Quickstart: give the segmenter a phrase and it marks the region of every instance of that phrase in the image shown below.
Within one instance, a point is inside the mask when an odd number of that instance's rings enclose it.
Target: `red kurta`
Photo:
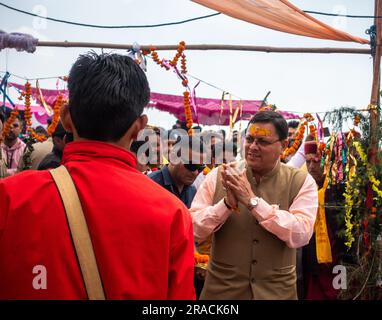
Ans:
[[[77,188],[90,233],[105,293],[107,299],[195,299],[193,283],[193,231],[190,215],[181,201],[135,169],[135,158],[130,152],[110,144],[99,142],[82,141],[68,144],[64,150],[63,163],[68,169]],[[60,196],[49,172],[45,171],[27,171],[0,181],[0,299],[87,299],[86,293]],[[33,268],[38,265],[43,265],[47,272],[47,289],[33,289],[33,279],[42,274],[33,274]]]

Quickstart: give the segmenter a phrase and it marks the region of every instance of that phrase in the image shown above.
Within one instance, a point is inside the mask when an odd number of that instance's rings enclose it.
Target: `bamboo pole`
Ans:
[[[248,51],[255,51],[271,53],[321,53],[325,54],[332,53],[361,54],[371,54],[371,49],[351,48],[318,48],[278,47],[260,46],[238,45],[201,44],[190,44],[186,46],[187,50],[225,50]],[[38,41],[37,46],[46,47],[70,47],[116,49],[121,49],[125,50],[132,49],[134,45],[128,44],[97,43],[87,42],[73,42],[65,41],[61,42],[51,41]],[[158,50],[176,50],[179,45],[153,45],[157,51]],[[148,50],[152,45],[140,45],[140,50]]]
[[[380,87],[380,77],[381,57],[382,49],[381,51],[382,39],[382,22],[380,18],[375,18],[374,22],[376,26],[376,47],[375,54],[373,58],[373,80],[371,96],[369,112],[370,114],[370,133],[371,141],[369,153],[369,159],[370,163],[375,164],[377,163],[377,135],[378,109],[373,106],[378,106],[379,101]],[[375,0],[375,16],[382,16],[382,0]]]

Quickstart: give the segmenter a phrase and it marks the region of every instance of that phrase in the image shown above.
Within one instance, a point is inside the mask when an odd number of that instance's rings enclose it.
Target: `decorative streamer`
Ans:
[[[39,81],[37,79],[36,82],[36,88],[38,93],[37,98],[40,102],[41,104],[44,108],[48,115],[51,116],[53,115],[53,110],[46,102],[44,97],[42,93],[39,85]]]
[[[224,109],[225,95],[229,93],[224,91],[223,91],[220,104],[220,111],[218,124],[221,125],[221,119],[223,112]]]

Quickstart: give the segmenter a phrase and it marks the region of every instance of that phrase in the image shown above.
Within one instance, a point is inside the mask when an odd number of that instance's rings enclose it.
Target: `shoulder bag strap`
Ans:
[[[85,285],[88,297],[91,300],[105,300],[105,297],[92,244],[86,221],[78,195],[75,185],[68,171],[65,166],[61,165],[61,166],[50,171],[62,199],[67,217],[71,234]]]

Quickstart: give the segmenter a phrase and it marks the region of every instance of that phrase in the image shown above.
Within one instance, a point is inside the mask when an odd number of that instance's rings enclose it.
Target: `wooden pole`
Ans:
[[[278,47],[260,46],[238,45],[222,45],[200,44],[186,44],[186,50],[225,50],[248,51],[255,51],[271,53],[271,52],[278,53],[322,53],[326,54],[331,53],[364,54],[371,54],[371,49],[351,48],[308,48]],[[128,44],[96,43],[86,42],[71,42],[65,41],[61,42],[49,41],[38,41],[37,46],[46,47],[71,47],[92,48],[115,49],[121,49],[125,50],[132,49],[134,45]],[[157,50],[175,50],[179,47],[176,45],[141,45],[139,49],[148,50],[153,46]]]
[[[371,96],[369,111],[370,113],[370,133],[371,141],[369,153],[369,159],[370,163],[375,164],[377,163],[377,148],[378,144],[377,139],[377,134],[378,112],[377,107],[379,102],[380,88],[380,75],[381,57],[382,49],[381,51],[382,39],[382,22],[381,18],[375,18],[376,34],[376,45],[375,54],[373,58],[373,80]],[[382,0],[375,0],[375,16],[378,17],[382,15]]]

